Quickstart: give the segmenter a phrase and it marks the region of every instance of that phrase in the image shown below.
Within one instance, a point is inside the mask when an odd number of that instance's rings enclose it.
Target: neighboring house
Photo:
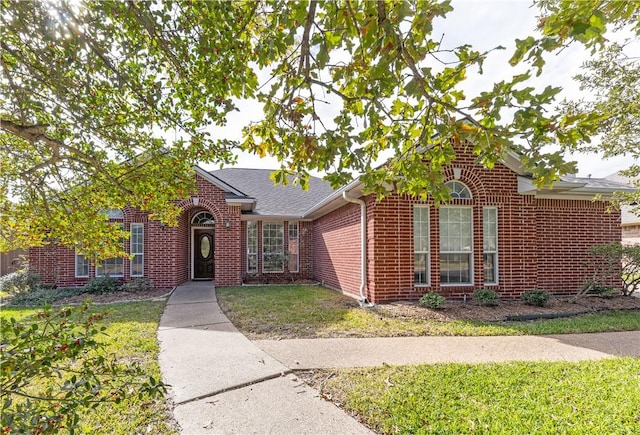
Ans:
[[[405,195],[391,194],[381,201],[362,192],[363,185],[357,180],[335,191],[320,179],[312,179],[308,192],[296,186],[274,186],[267,170],[232,168],[209,172],[196,167],[197,195],[177,203],[183,210],[177,227],[169,227],[148,219],[148,214],[129,208],[109,216],[132,233],[125,249],[133,255],[133,260],[111,259],[98,268],[68,249],[52,245],[30,251],[30,264],[39,269],[45,280],[63,286],[83,285],[94,276],[107,274],[129,280],[135,277],[147,277],[158,287],[172,287],[188,280],[211,279],[219,286],[238,285],[248,281],[311,279],[360,299],[376,302],[418,298],[427,291],[435,291],[451,298],[463,298],[479,288],[493,288],[505,298],[514,298],[533,288],[567,295],[583,287],[585,255],[591,245],[621,240],[620,212],[608,213],[606,199],[613,191],[629,187],[603,179],[564,178],[550,189],[538,190],[513,153],[489,170],[476,163],[474,157],[461,151],[446,173],[453,200],[436,208],[431,200],[424,201]],[[593,201],[594,194],[601,194],[602,200]]]
[[[636,214],[632,212],[632,206],[623,206],[621,209],[622,243],[630,245],[635,244],[640,244],[640,218]],[[617,172],[605,178],[608,180],[619,183],[628,184],[632,184],[633,180],[628,177],[622,175],[618,172]]]

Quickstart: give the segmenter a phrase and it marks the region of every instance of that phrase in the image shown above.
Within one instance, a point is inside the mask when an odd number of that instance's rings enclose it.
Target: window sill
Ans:
[[[475,285],[472,283],[442,283],[441,282],[440,287],[472,287]]]

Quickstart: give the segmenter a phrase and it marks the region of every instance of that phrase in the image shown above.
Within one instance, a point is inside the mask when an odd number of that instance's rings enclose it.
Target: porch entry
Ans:
[[[215,276],[215,264],[214,260],[215,248],[215,230],[213,217],[207,212],[200,212],[192,220],[192,280],[213,280]]]

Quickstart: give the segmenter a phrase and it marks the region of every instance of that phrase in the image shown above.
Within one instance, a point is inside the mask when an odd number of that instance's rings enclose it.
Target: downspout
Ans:
[[[361,271],[360,298],[359,303],[363,306],[373,306],[366,296],[365,291],[367,280],[367,234],[366,230],[367,226],[366,211],[366,204],[364,200],[358,198],[348,197],[346,189],[342,195],[344,200],[351,203],[359,204],[361,212]]]

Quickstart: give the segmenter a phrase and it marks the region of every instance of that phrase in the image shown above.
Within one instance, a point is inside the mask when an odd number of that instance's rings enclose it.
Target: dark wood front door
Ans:
[[[194,229],[194,274],[193,279],[213,279],[215,267],[214,262],[214,234],[213,229]]]

